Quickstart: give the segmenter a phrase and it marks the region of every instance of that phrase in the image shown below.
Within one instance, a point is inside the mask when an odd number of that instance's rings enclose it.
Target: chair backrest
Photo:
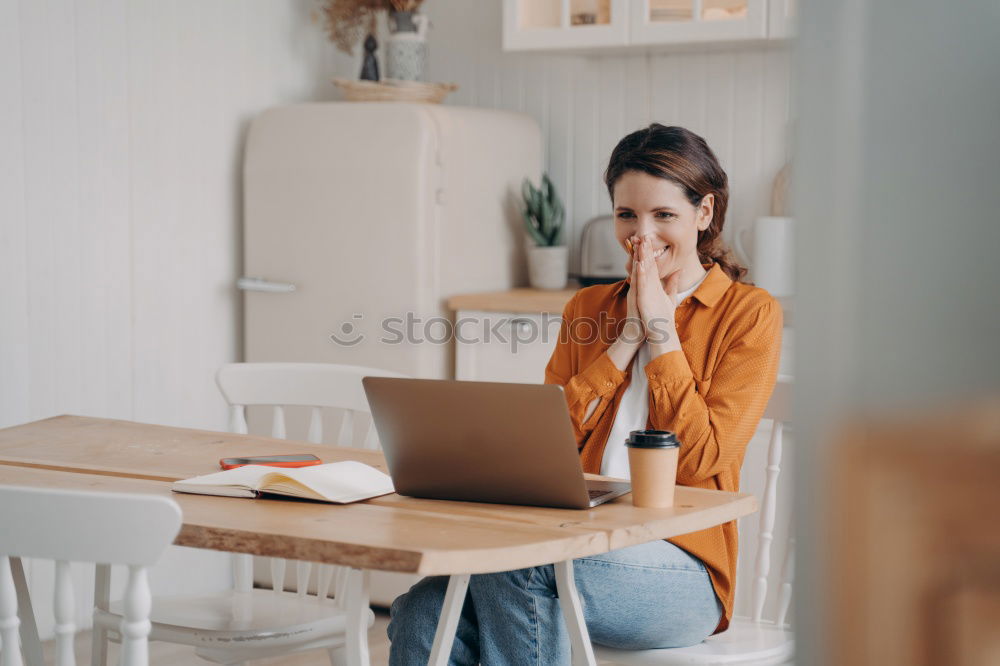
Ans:
[[[753,581],[750,586],[751,600],[751,620],[756,623],[764,622],[764,608],[770,586],[772,544],[774,540],[775,522],[778,505],[778,480],[781,468],[784,425],[791,420],[792,398],[792,385],[790,380],[779,377],[763,417],[772,423],[766,458],[764,490],[761,498],[756,549],[754,553]],[[794,555],[794,539],[789,536],[783,556],[776,615],[772,621],[779,626],[784,626],[791,599]]]
[[[221,367],[216,376],[217,383],[230,408],[230,431],[247,434],[246,407],[256,405],[272,406],[273,414],[271,437],[286,438],[285,406],[305,406],[311,408],[307,440],[313,443],[323,443],[323,408],[335,408],[344,410],[341,428],[336,441],[337,445],[348,445],[352,440],[356,415],[370,412],[361,381],[364,376],[401,377],[405,375],[385,370],[351,365],[315,363],[233,363]],[[377,448],[377,436],[370,420],[362,440],[366,448]]]
[[[343,410],[340,430],[336,439],[336,445],[347,446],[359,438],[365,448],[378,448],[377,434],[370,418],[366,424],[358,423],[358,415],[371,415],[361,380],[367,376],[406,377],[392,371],[353,365],[316,363],[235,363],[222,366],[216,376],[217,383],[230,408],[230,431],[246,435],[248,429],[246,410],[247,406],[269,406],[273,408],[272,437],[287,438],[285,407],[302,406],[311,408],[307,438],[310,443],[323,444],[323,408],[334,408]],[[317,570],[319,599],[323,601],[333,583],[337,601],[343,598],[342,588],[347,582],[347,568],[322,566]],[[253,556],[236,554],[233,561],[236,590],[248,592],[253,584]],[[293,590],[301,597],[305,597],[312,568],[309,562],[297,560]],[[281,558],[271,558],[271,582],[274,590],[280,593],[284,590],[286,561]],[[363,437],[356,438],[355,427],[364,428]]]
[[[11,558],[27,557],[56,560],[54,605],[57,665],[74,664],[75,605],[70,569],[71,561],[127,565],[128,573],[120,631],[122,638],[122,663],[128,666],[143,666],[148,663],[149,612],[151,599],[145,571],[173,541],[181,526],[181,511],[173,500],[163,496],[0,486],[0,635],[3,645],[2,666],[21,666],[17,591],[11,565]]]

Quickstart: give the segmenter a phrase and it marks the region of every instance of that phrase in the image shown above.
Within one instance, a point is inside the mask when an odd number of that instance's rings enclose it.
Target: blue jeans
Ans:
[[[582,602],[586,624],[593,642],[624,649],[640,649],[687,646],[701,642],[715,630],[723,611],[703,563],[673,544],[661,540],[574,560],[574,578]],[[549,565],[499,573],[472,575],[449,662],[454,665],[567,664],[571,661],[568,634],[560,611],[553,566]],[[391,642],[389,663],[393,666],[427,665],[448,581],[444,576],[424,578],[393,603],[387,632]]]

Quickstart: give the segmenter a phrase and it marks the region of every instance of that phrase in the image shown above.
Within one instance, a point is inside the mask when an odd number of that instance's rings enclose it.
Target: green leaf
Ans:
[[[528,233],[531,237],[536,245],[545,245],[545,240],[537,227],[536,221],[532,217],[525,215],[525,226]]]

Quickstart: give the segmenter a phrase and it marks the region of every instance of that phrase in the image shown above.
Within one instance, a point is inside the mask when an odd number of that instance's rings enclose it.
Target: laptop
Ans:
[[[581,509],[589,508],[630,492],[630,483],[585,480],[562,386],[466,381],[376,377],[368,376],[362,382],[396,493],[413,497]]]

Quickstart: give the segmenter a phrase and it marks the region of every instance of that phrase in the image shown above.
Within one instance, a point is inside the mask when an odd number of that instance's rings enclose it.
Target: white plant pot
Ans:
[[[529,244],[528,253],[529,282],[531,287],[539,289],[557,290],[566,288],[568,278],[568,248],[564,246],[536,246]]]

